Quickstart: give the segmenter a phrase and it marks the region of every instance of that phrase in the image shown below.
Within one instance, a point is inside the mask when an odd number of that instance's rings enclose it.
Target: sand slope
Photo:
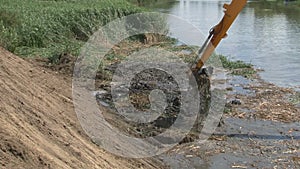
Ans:
[[[73,109],[71,94],[71,89],[70,78],[57,76],[55,73],[34,65],[0,48],[0,139],[0,168],[103,168],[158,168],[157,164],[152,161],[123,159],[110,154],[94,145],[82,130],[76,118],[76,114]]]

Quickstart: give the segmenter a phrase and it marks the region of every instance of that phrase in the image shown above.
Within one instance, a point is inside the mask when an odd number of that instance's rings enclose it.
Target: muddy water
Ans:
[[[298,168],[299,166],[294,159],[300,156],[299,148],[300,131],[292,129],[298,129],[300,124],[298,123],[292,123],[288,124],[284,123],[269,121],[255,120],[251,119],[248,120],[232,118],[228,118],[224,120],[225,124],[215,132],[215,135],[225,136],[226,140],[223,141],[209,140],[204,144],[193,143],[193,145],[187,145],[188,151],[183,147],[180,147],[173,153],[162,155],[159,157],[173,169],[205,169],[212,168],[210,169],[245,168]]]
[[[300,11],[283,7],[275,7],[269,4],[265,5],[261,3],[251,1],[241,13],[228,33],[229,37],[221,42],[217,49],[218,53],[229,56],[233,60],[237,59],[252,63],[257,67],[266,70],[260,74],[263,79],[281,86],[288,86],[300,89]],[[202,31],[205,36],[210,28],[220,21],[223,15],[222,4],[230,1],[204,0],[179,0],[172,3],[166,3],[155,6],[155,10],[178,16],[190,22]],[[184,36],[188,36],[192,38],[201,38],[204,42],[204,36],[193,35],[185,25],[181,25],[176,22],[170,21],[170,29],[178,30],[171,35],[176,37]]]

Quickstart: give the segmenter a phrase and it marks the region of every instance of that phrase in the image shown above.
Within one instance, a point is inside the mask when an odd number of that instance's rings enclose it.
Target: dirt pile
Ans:
[[[55,75],[55,73],[29,63],[14,55],[0,48],[0,90],[1,94],[0,101],[0,168],[160,168],[158,162],[142,160],[139,161],[135,160],[122,159],[106,152],[92,143],[82,130],[77,120],[73,107],[71,96],[71,79],[68,77],[60,77]]]

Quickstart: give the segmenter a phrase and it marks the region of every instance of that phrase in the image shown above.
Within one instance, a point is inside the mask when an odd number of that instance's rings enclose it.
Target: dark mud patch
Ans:
[[[110,90],[111,90],[110,85],[102,85],[99,91],[95,93],[97,99],[100,106],[108,108],[110,113],[109,113],[108,117],[113,116],[113,118],[118,119],[124,122],[128,129],[124,130],[118,123],[112,123],[113,126],[128,134],[140,138],[144,138],[157,136],[165,131],[165,130],[170,128],[178,118],[179,113],[182,113],[182,92],[187,92],[180,88],[174,78],[169,74],[159,69],[147,69],[137,74],[131,81],[128,91],[130,104],[132,104],[136,111],[125,113],[136,113],[137,117],[139,112],[159,113],[159,115],[152,121],[145,123],[134,122],[119,113],[114,104]],[[180,143],[196,140],[202,128],[202,121],[207,116],[210,103],[210,81],[206,73],[197,75],[198,86],[200,93],[200,112],[197,112],[197,119],[192,128],[191,132]],[[163,93],[165,98],[165,104],[152,99],[151,96],[155,91],[159,91]],[[127,96],[124,93],[124,84],[117,84],[118,92],[117,91],[118,96],[117,97],[126,99]],[[162,139],[169,143],[173,143],[175,140],[171,137]],[[127,107],[122,107],[124,111]],[[192,90],[188,89],[189,85],[185,90]],[[127,110],[132,111],[132,108]],[[113,70],[112,68],[107,70]],[[173,138],[176,138],[175,134]]]

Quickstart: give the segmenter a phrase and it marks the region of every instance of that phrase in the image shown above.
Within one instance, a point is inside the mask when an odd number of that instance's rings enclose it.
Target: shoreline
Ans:
[[[58,146],[62,146],[62,153],[71,150],[77,143],[76,152],[69,151],[79,159],[78,164],[84,165],[84,161],[79,162],[82,157],[80,144],[71,139],[75,135],[88,146],[84,150],[86,154],[93,156],[89,150],[97,155],[101,150],[100,155],[107,157],[108,163],[106,167],[110,167],[110,159],[113,164],[116,159],[121,160],[130,167],[143,167],[162,168],[169,167],[187,169],[203,167],[222,168],[276,168],[300,167],[300,115],[300,93],[290,88],[280,87],[265,81],[258,74],[259,70],[255,69],[253,65],[238,61],[229,61],[226,56],[218,55],[213,57],[219,57],[228,75],[227,84],[224,88],[227,100],[221,121],[218,128],[205,144],[200,144],[196,142],[189,142],[178,145],[168,152],[154,158],[133,160],[113,156],[99,148],[84,134],[73,111],[71,92],[72,77],[76,55],[65,49],[60,49],[48,58],[39,57],[18,59],[17,67],[8,61],[10,70],[15,73],[5,76],[8,80],[14,82],[10,84],[19,92],[18,96],[26,97],[25,106],[30,105],[36,91],[30,86],[22,86],[19,81],[28,83],[33,81],[37,87],[42,86],[37,100],[42,104],[44,99],[54,98],[45,109],[45,114],[36,111],[37,115],[35,125],[36,134],[53,139],[53,133],[65,139],[61,142],[57,140],[51,140]],[[97,76],[96,84],[99,89],[109,88],[112,73],[106,70],[116,65],[130,54],[143,48],[158,47],[174,52],[183,60],[188,63],[194,59],[198,47],[185,45],[177,46],[175,40],[168,40],[163,42],[125,41],[112,49],[105,59],[105,63],[101,66]],[[37,164],[43,160],[50,164],[46,157],[39,156],[22,162],[29,164],[38,159]],[[54,118],[49,106],[53,102],[61,105],[55,112],[59,119]],[[124,128],[129,129],[121,120],[112,116],[110,120]],[[37,152],[35,148],[22,147],[19,142],[14,143],[22,150]],[[16,110],[24,108],[24,103],[18,99],[15,104]],[[20,124],[27,123],[26,118],[31,119],[30,107],[23,112],[28,111],[28,117],[20,120]],[[49,128],[57,128],[58,120],[61,133]],[[9,129],[3,130],[12,135],[13,141],[15,136]],[[91,161],[85,162],[85,165],[97,165]],[[22,92],[28,90],[33,90],[26,95]],[[50,118],[51,125],[48,129],[48,118]],[[11,126],[17,128],[15,124],[12,119]],[[19,74],[21,78],[11,79]],[[52,81],[52,77],[56,77],[57,81]],[[24,87],[20,92],[18,86]],[[27,76],[20,74],[24,71]],[[3,165],[7,161],[0,161]],[[62,135],[66,132],[68,137]],[[45,123],[41,123],[44,117]],[[31,137],[24,135],[26,139]],[[28,60],[31,64],[23,61]],[[64,115],[65,111],[70,114]],[[69,106],[65,109],[65,104]],[[12,117],[7,117],[4,121]],[[39,131],[43,129],[45,133]],[[68,165],[73,165],[71,161]],[[29,128],[33,126],[28,124]]]
[[[236,168],[250,168],[252,167],[257,168],[268,167],[272,168],[276,166],[283,167],[287,167],[292,164],[294,167],[300,166],[300,159],[297,157],[300,152],[294,151],[300,148],[299,116],[296,114],[287,116],[289,118],[281,118],[287,114],[286,108],[293,108],[292,103],[287,102],[289,99],[284,97],[287,93],[293,95],[295,92],[290,89],[282,88],[266,82],[260,78],[257,74],[253,74],[250,79],[245,78],[234,80],[232,84],[225,89],[229,92],[227,100],[230,105],[230,111],[224,112],[221,124],[205,144],[199,144],[195,142],[184,143],[175,147],[166,153],[153,158],[162,162],[167,167],[173,166],[174,167],[182,166],[182,168],[197,168],[197,166],[218,167],[224,166]],[[48,65],[44,65],[45,61],[29,60],[32,63],[42,68],[46,66],[47,70],[65,79],[68,83],[71,82],[71,73],[64,69],[59,69],[64,66],[52,67]],[[179,53],[183,50],[191,47],[185,46],[181,46],[173,50]],[[272,149],[280,149],[274,154]],[[102,80],[101,84],[105,86],[106,82]],[[241,103],[231,101],[238,99]],[[252,95],[252,91],[259,96]],[[233,70],[227,69],[230,74]],[[247,70],[249,65],[245,65]],[[298,115],[300,109],[297,108]],[[232,67],[235,65],[230,62]],[[139,44],[135,47],[139,48]],[[117,59],[112,61],[118,61],[118,57]],[[69,70],[73,70],[71,66]],[[241,69],[238,65],[238,70]],[[246,89],[246,95],[244,92]]]

